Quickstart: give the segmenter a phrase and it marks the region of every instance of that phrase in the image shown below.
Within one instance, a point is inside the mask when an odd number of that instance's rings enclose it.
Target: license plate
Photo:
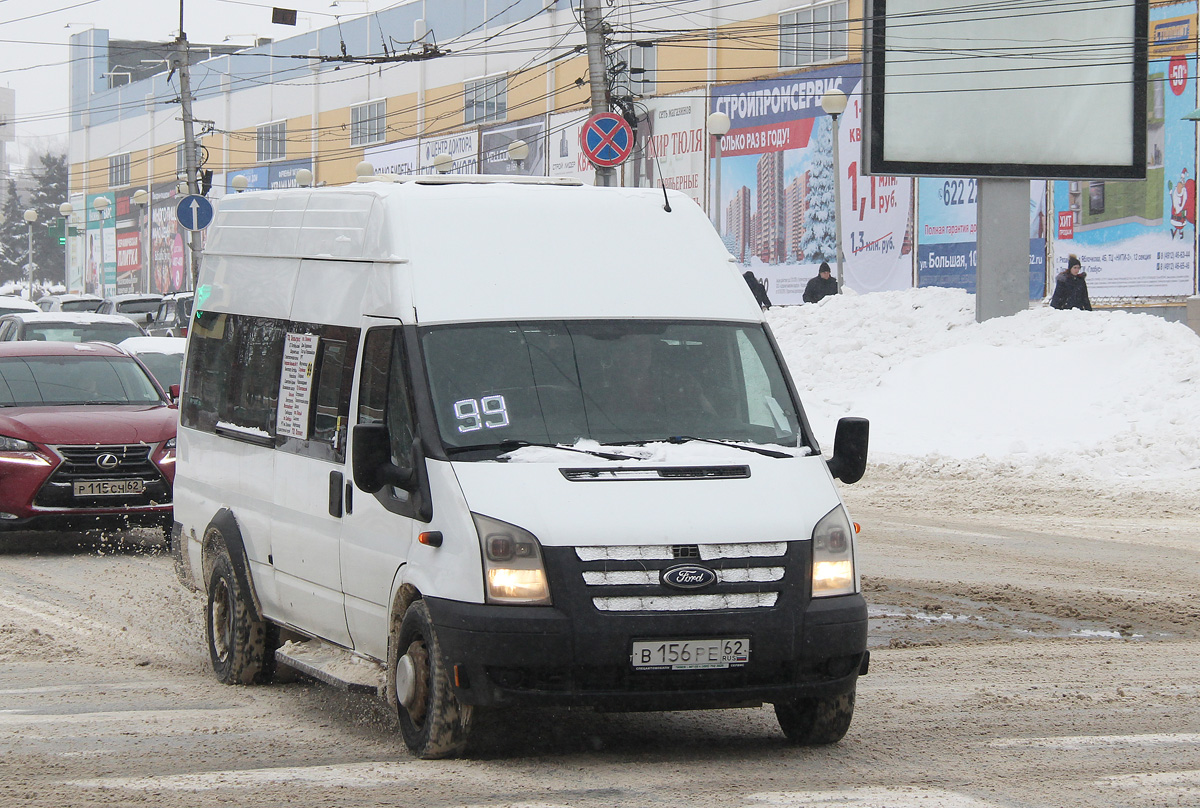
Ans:
[[[645,670],[692,670],[732,668],[747,665],[750,653],[750,640],[742,638],[673,640],[635,641],[632,646],[631,662],[634,669]]]
[[[78,481],[74,482],[74,495],[78,497],[141,494],[144,490],[144,481],[140,479],[132,479],[128,480],[108,480]]]

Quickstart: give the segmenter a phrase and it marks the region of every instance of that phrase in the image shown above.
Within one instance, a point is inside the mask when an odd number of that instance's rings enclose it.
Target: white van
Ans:
[[[585,187],[571,181],[426,175],[327,188],[247,193],[223,199],[207,244],[189,339],[177,444],[174,547],[182,579],[206,590],[209,650],[217,676],[228,684],[268,681],[285,665],[337,684],[383,690],[396,708],[406,744],[422,758],[460,754],[478,709],[533,702],[621,710],[669,710],[774,704],[783,732],[796,743],[836,743],[850,726],[857,677],[867,671],[867,610],[860,592],[852,526],[833,480],[857,481],[866,465],[867,423],[843,418],[831,460],[823,459],[759,306],[701,209],[679,192]]]

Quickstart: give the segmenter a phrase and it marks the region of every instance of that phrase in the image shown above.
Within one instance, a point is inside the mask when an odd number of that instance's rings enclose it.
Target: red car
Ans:
[[[134,526],[171,527],[177,410],[143,365],[125,351],[108,343],[0,342],[0,531],[42,529],[65,530],[121,529]]]

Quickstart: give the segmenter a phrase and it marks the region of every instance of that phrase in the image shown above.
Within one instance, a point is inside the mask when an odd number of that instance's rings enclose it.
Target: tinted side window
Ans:
[[[395,328],[381,328],[368,331],[364,351],[358,410],[358,424],[385,423],[388,429],[393,461],[402,466],[412,466],[412,446],[415,434],[413,412],[409,388],[402,330]]]
[[[296,432],[306,434],[306,438],[278,434],[279,447],[283,450],[340,463],[344,462],[348,423],[350,393],[353,381],[354,363],[359,335],[358,329],[334,326],[321,326],[291,323],[288,327],[288,333],[294,341],[300,334],[316,337],[316,349],[312,358],[311,385],[307,397],[307,427]],[[284,379],[277,379],[277,383],[283,385]],[[287,433],[286,429],[280,427],[280,433]],[[285,391],[284,406],[288,405]]]
[[[181,424],[210,432],[222,427],[262,438],[274,437],[285,325],[282,321],[217,313],[203,328],[198,328],[190,347],[181,408]]]

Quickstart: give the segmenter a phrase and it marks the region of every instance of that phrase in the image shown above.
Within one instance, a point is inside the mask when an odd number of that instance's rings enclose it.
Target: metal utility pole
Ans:
[[[595,114],[609,111],[609,93],[607,68],[604,47],[604,22],[599,0],[582,0],[582,6],[587,48],[591,103],[591,112]],[[595,185],[600,186],[612,187],[616,185],[616,173],[614,168],[597,166]]]
[[[180,0],[180,31],[176,41],[177,51],[176,56],[180,79],[180,99],[184,132],[185,163],[186,181],[189,195],[197,195],[199,192],[194,129],[194,120],[192,114],[189,66],[189,48],[187,39],[183,29],[183,0]],[[196,289],[201,255],[199,230],[191,230],[190,235],[191,267],[191,288]]]

